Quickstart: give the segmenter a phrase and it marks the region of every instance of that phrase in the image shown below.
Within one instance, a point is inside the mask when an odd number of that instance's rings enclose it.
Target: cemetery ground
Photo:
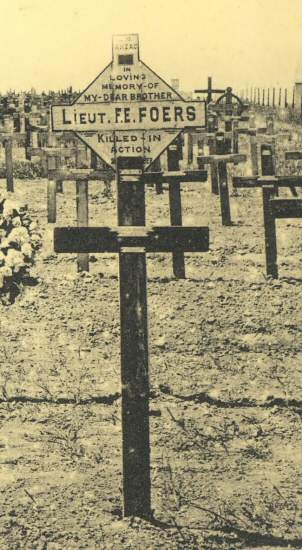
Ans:
[[[27,288],[12,306],[1,306],[0,354],[1,359],[0,436],[0,549],[166,549],[213,550],[302,548],[301,416],[302,358],[302,220],[278,220],[279,281],[266,280],[261,190],[243,191],[231,197],[233,227],[221,227],[218,198],[210,195],[210,183],[183,185],[183,225],[210,225],[211,247],[208,253],[186,255],[187,280],[175,280],[172,276],[171,255],[148,255],[148,285],[150,376],[151,388],[150,403],[153,522],[133,518],[122,519],[118,259],[113,254],[91,256],[90,274],[76,274],[76,255],[56,255],[53,251],[53,226],[47,225],[46,202],[46,180],[15,180],[16,199],[27,202],[32,216],[42,227],[43,245],[33,272],[39,283]],[[116,225],[116,207],[114,185],[112,198],[105,198],[103,183],[89,183],[90,225]],[[154,188],[147,188],[147,224],[168,225],[168,192],[156,196]],[[58,194],[58,226],[75,225],[75,183],[67,182],[64,195]],[[290,196],[288,190],[281,190],[281,196]]]

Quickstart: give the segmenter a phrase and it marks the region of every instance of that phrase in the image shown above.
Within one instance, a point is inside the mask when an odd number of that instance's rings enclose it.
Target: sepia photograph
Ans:
[[[152,0],[0,0],[1,25],[0,128],[0,550],[302,550],[302,0]]]

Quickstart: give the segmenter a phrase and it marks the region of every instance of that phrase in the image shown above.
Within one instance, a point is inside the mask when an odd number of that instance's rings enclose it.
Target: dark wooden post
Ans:
[[[92,149],[90,152],[90,163],[91,169],[96,170],[97,170],[97,164],[98,164],[97,160],[98,158],[96,154]]]
[[[268,88],[267,93],[267,106],[270,106],[270,88]]]
[[[6,171],[7,191],[10,192],[14,192],[13,166],[13,141],[11,137],[9,137],[5,139],[5,159]]]
[[[56,169],[60,169],[64,163],[63,162],[64,159],[60,153],[59,152],[56,156]],[[62,180],[56,180],[56,192],[62,194],[64,193],[63,182]]]
[[[266,105],[265,104],[265,90],[263,87],[262,98],[262,106]]]
[[[26,134],[25,141],[25,156],[26,160],[31,160],[31,145],[32,147],[31,140],[31,131],[29,121],[27,117],[25,120],[25,130]]]
[[[209,151],[209,155],[216,155],[216,142],[215,135],[216,129],[215,116],[208,116],[208,132],[214,135],[210,136],[208,141]],[[216,162],[212,162],[210,166],[211,178],[211,192],[216,195],[220,194],[219,193],[218,178],[218,166]]]
[[[273,185],[263,186],[262,192],[263,200],[263,209],[264,231],[265,246],[266,268],[266,274],[276,279],[278,278],[277,251],[276,222],[271,210],[270,203],[271,200],[274,195],[278,195],[278,187]],[[263,176],[274,176],[275,172],[273,149],[273,145],[261,145],[261,171]]]
[[[251,159],[252,175],[254,176],[258,175],[259,168],[258,167],[258,147],[256,133],[256,125],[255,116],[251,116],[250,121],[250,125],[251,129],[255,129],[255,133],[252,132],[250,136],[250,149]]]
[[[272,107],[275,108],[275,88],[273,88],[272,99]]]
[[[77,227],[88,227],[89,223],[88,216],[88,180],[82,180],[80,181],[76,181],[76,198],[77,220]],[[89,271],[89,255],[86,253],[78,253],[77,258],[78,272]]]
[[[208,90],[207,99],[207,103],[210,103],[212,100],[212,77],[208,77]]]
[[[170,217],[171,226],[181,226],[182,224],[181,196],[180,183],[169,183],[169,195]],[[185,266],[184,253],[181,251],[174,251],[172,255],[173,273],[176,278],[185,278]],[[168,171],[179,171],[179,151],[178,146],[174,141],[174,144],[169,146],[167,152]]]
[[[56,200],[57,184],[56,180],[48,179],[47,186],[47,215],[48,223],[56,223]],[[48,171],[57,169],[56,162],[56,157],[48,156]]]
[[[257,91],[257,104],[260,105],[260,88],[258,88]]]
[[[261,145],[261,165],[262,175],[265,176],[270,176],[275,175],[274,166],[273,147],[274,146],[266,144],[262,144],[264,145]]]
[[[121,328],[121,360],[122,406],[123,453],[123,482],[124,516],[136,516],[150,518],[151,511],[150,451],[148,349],[147,303],[146,276],[146,260],[144,248],[121,249],[120,256],[120,306]],[[145,226],[145,185],[141,182],[143,166],[143,159],[122,157],[117,159],[118,217],[119,225],[136,226]]]
[[[191,132],[189,132],[185,135],[187,135],[187,148],[188,146],[187,154],[188,152],[187,160],[188,166],[191,166],[193,162],[193,136]]]
[[[279,95],[278,106],[281,107],[281,102],[282,90],[283,89],[279,88]]]
[[[233,135],[231,150],[230,152],[237,153],[239,152],[239,133],[238,135],[239,122],[238,120],[234,120],[233,123],[233,128],[232,137]]]
[[[161,164],[160,157],[159,157],[153,162],[152,166],[152,170],[160,172],[161,170]],[[163,186],[162,182],[156,182],[155,185],[156,194],[162,194],[163,192]]]
[[[228,184],[227,169],[227,165],[226,161],[218,161],[218,176],[219,190],[222,222],[222,225],[228,226],[232,225],[231,218],[230,204]],[[216,137],[216,149],[217,155],[224,155],[226,152],[226,148],[225,144],[224,135],[218,133]]]
[[[287,96],[287,87],[285,90],[284,106],[286,108],[288,107]]]
[[[266,272],[267,276],[271,276],[273,278],[278,278],[277,253],[276,229],[275,220],[271,208],[271,201],[274,194],[274,190],[273,186],[263,186],[263,209],[264,223],[265,245],[266,268]]]

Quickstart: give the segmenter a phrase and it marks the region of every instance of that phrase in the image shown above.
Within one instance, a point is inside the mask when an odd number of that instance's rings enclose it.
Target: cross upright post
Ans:
[[[181,197],[180,182],[175,182],[173,183],[169,183],[169,192],[170,214],[170,221],[172,226],[182,226],[182,212]],[[173,272],[176,278],[185,278],[185,266],[184,253],[181,251],[174,251],[172,254],[172,258]],[[168,171],[179,171],[179,153],[177,144],[170,145],[167,152]]]
[[[219,191],[221,211],[222,220],[222,224],[228,226],[232,225],[231,216],[230,204],[228,184],[227,166],[227,162],[218,160],[218,177]],[[225,155],[228,151],[228,144],[225,140],[223,134],[217,134],[216,139],[216,151],[217,155]]]
[[[217,130],[217,123],[215,115],[209,115],[208,118],[208,128],[207,128],[209,135],[208,139],[209,155],[216,155],[216,143],[215,134]],[[216,163],[211,163],[211,169],[210,167],[211,177],[211,190],[214,195],[219,195],[218,176],[218,168]]]
[[[121,366],[122,400],[123,458],[123,478],[124,516],[131,516],[150,517],[151,511],[150,452],[149,417],[148,337],[146,271],[146,258],[144,248],[125,248],[120,249],[120,305],[121,327]],[[119,226],[145,226],[145,186],[141,183],[143,164],[143,159],[135,157],[120,157],[117,161],[118,217]]]
[[[14,192],[14,188],[13,167],[13,142],[12,138],[8,136],[5,140],[5,159],[6,171],[7,191],[10,192]]]
[[[227,146],[226,146],[223,132],[217,132],[216,137],[215,150],[216,148],[216,155],[203,156],[199,157],[199,161],[203,164],[210,164],[211,168],[214,165],[218,175],[218,186],[220,201],[222,225],[228,226],[232,225],[228,184],[227,164],[230,163],[237,164],[246,161],[246,155],[238,154],[226,153]]]
[[[212,77],[208,77],[208,87],[205,89],[203,89],[195,90],[195,93],[206,93],[207,95],[206,103],[211,103],[213,94],[221,94],[225,93],[225,89],[213,89],[212,84]]]
[[[209,247],[209,232],[207,227],[161,227],[145,228],[145,187],[142,183],[143,173],[142,168],[143,160],[136,157],[117,159],[118,221],[122,225],[116,228],[80,227],[54,228],[54,247],[56,252],[69,253],[93,253],[112,252],[119,253],[120,269],[119,277],[120,285],[121,354],[122,406],[123,471],[123,488],[124,516],[137,516],[147,518],[151,518],[150,446],[149,425],[149,386],[148,363],[148,341],[146,273],[146,252],[172,252],[176,250],[199,252],[206,252]]]

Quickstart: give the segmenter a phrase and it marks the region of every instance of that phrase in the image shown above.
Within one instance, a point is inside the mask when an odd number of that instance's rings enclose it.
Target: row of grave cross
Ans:
[[[276,177],[274,165],[275,143],[278,134],[274,128],[273,118],[268,117],[266,128],[256,128],[254,116],[249,116],[249,128],[238,128],[238,121],[248,121],[248,116],[224,115],[226,125],[232,123],[231,131],[218,132],[217,117],[211,112],[208,116],[207,133],[203,135],[204,144],[208,145],[209,155],[201,155],[197,158],[200,170],[182,172],[179,170],[180,144],[179,138],[168,150],[168,170],[164,172],[157,168],[156,172],[145,173],[144,180],[145,184],[155,184],[157,192],[162,192],[162,183],[169,183],[170,221],[172,226],[182,226],[182,216],[180,184],[187,182],[201,182],[207,180],[207,173],[204,168],[209,164],[210,170],[212,192],[219,195],[222,221],[222,225],[232,225],[228,184],[227,163],[237,164],[246,160],[246,156],[238,153],[238,137],[241,133],[250,137],[250,153],[253,178],[234,178],[233,188],[263,186],[262,181],[259,177],[258,154],[258,144],[262,142],[261,155],[262,175]],[[86,174],[61,170],[62,158],[67,159],[76,154],[80,162],[76,165],[81,166],[81,154],[85,153],[85,149],[72,146],[63,147],[28,147],[27,155],[35,154],[42,156],[46,174],[49,174],[48,189],[48,222],[56,223],[56,200],[57,192],[63,192],[63,181],[76,180],[77,212],[78,227],[88,226],[88,181],[112,179],[113,175],[104,170],[87,171]],[[276,262],[275,230],[265,231],[265,235],[273,235],[270,240],[266,236],[266,256],[267,274],[274,277],[278,274],[277,267],[272,267]],[[7,176],[7,191],[13,191],[12,136],[1,135],[1,138],[5,145]],[[293,195],[297,197],[296,187],[300,187],[300,176],[278,176],[278,182],[274,181],[274,195],[278,194],[278,187],[288,187]],[[173,272],[176,277],[185,277],[184,253],[173,251]],[[78,271],[89,271],[89,258],[87,253],[78,253]],[[296,160],[302,157],[300,152],[287,152],[286,159]],[[91,155],[94,167],[96,164],[96,155]],[[293,202],[292,208],[296,208],[295,215],[298,211],[297,203]],[[270,259],[274,251],[275,261]],[[264,226],[266,227],[266,217],[264,217]]]
[[[56,227],[54,231],[54,248],[57,253],[77,253],[80,269],[88,269],[88,253],[118,253],[119,259],[121,346],[122,427],[123,439],[123,485],[124,515],[151,518],[150,441],[149,414],[149,373],[146,253],[167,252],[173,255],[173,271],[177,278],[185,277],[184,252],[205,252],[209,250],[209,227],[182,227],[180,184],[189,181],[206,181],[205,165],[211,167],[212,191],[220,196],[222,220],[223,225],[231,225],[231,217],[227,173],[227,165],[246,161],[246,156],[238,153],[239,122],[247,119],[243,114],[244,110],[239,100],[236,112],[232,112],[232,100],[237,99],[230,88],[224,91],[219,101],[211,107],[212,96],[216,92],[209,81],[207,94],[209,112],[207,132],[204,136],[209,148],[209,154],[198,156],[199,170],[179,170],[179,147],[175,144],[170,145],[168,152],[168,171],[149,172],[144,169],[144,159],[139,156],[122,156],[116,158],[117,208],[118,227],[88,227],[88,181],[104,179],[105,171],[67,171],[58,166],[56,151],[48,155],[50,180],[48,189],[49,201],[53,204],[52,221],[56,218],[54,202],[58,185],[67,180],[76,180],[78,221],[78,227]],[[301,217],[302,203],[299,199],[282,200],[275,198],[276,189],[282,185],[298,186],[301,179],[276,177],[272,169],[273,146],[263,144],[261,158],[263,176],[258,177],[258,172],[249,178],[234,178],[234,187],[263,187],[263,196],[267,267],[268,274],[277,277],[277,262],[275,220],[280,217]],[[167,227],[146,227],[145,202],[145,186],[150,183],[161,185],[168,182],[170,202],[171,225]],[[221,116],[224,123],[224,133],[217,131],[215,115]],[[249,128],[247,132],[251,139],[257,137],[256,128]],[[130,56],[118,56],[119,62],[130,64]]]
[[[151,513],[150,442],[149,413],[149,374],[147,292],[146,252],[172,252],[174,274],[178,277],[185,277],[184,252],[206,252],[209,248],[209,227],[182,227],[180,184],[186,181],[198,181],[207,179],[204,170],[179,172],[179,146],[173,143],[168,150],[168,169],[166,173],[160,172],[147,173],[144,169],[144,160],[139,157],[117,157],[116,162],[116,172],[118,215],[118,228],[100,227],[87,227],[87,209],[83,214],[84,227],[76,227],[54,228],[54,248],[57,253],[75,253],[80,254],[114,252],[119,254],[119,263],[121,346],[122,422],[123,444],[123,495],[125,516],[134,515],[150,518]],[[169,185],[171,227],[145,227],[145,185],[149,182],[161,185],[166,181]],[[77,184],[78,193],[82,192],[87,202],[87,177],[74,174]],[[59,172],[53,172],[53,182],[65,180],[65,175]],[[218,166],[218,172],[230,159],[224,156]],[[221,179],[221,190],[225,187],[225,182]],[[221,178],[226,174],[221,170]],[[204,158],[204,165],[208,161]]]
[[[70,227],[56,228],[54,234],[54,245],[56,253],[76,253],[80,255],[91,253],[119,253],[121,348],[122,415],[123,447],[123,482],[124,516],[135,515],[150,518],[151,511],[149,400],[149,375],[148,334],[146,253],[161,252],[172,252],[175,276],[184,277],[183,252],[206,252],[209,248],[209,232],[207,227],[181,227],[181,216],[177,226],[146,228],[145,223],[145,183],[169,183],[169,193],[178,195],[180,182],[195,180],[193,172],[172,171],[177,162],[177,146],[170,148],[170,169],[167,173],[143,172],[141,159],[120,158],[117,167],[118,217],[118,227],[87,227],[88,221],[87,210],[80,221],[84,227]],[[286,186],[302,186],[301,177],[278,178],[274,175],[273,146],[264,144],[261,147],[261,170],[263,175],[246,178],[234,178],[234,188],[263,187],[265,243],[268,276],[277,277],[277,260],[275,219],[287,217],[302,217],[302,201],[297,199],[275,199],[277,187]],[[227,163],[244,161],[243,155],[224,152],[227,146],[221,135],[215,135],[216,155],[199,157],[200,163],[217,166],[219,193],[223,203],[227,188]],[[68,179],[76,179],[78,197],[82,194],[87,198],[87,175],[71,173]],[[222,205],[222,213],[225,226],[230,222],[230,211],[225,208],[227,201]],[[53,177],[58,181],[68,178],[64,172],[54,172]],[[89,179],[99,178],[103,174],[95,172],[89,175]],[[195,172],[196,181],[200,180],[200,173]],[[173,150],[175,155],[173,164]]]

